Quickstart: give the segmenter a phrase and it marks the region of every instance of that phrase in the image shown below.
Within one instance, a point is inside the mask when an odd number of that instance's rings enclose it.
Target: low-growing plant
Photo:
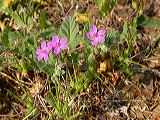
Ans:
[[[105,17],[105,16],[110,14],[114,7],[117,1],[118,0],[94,0],[95,3],[98,4],[99,8],[99,16],[101,17]]]
[[[97,26],[88,22],[83,26],[82,34],[79,34],[79,25],[75,22],[75,18],[70,16],[70,17],[64,19],[59,29],[55,28],[51,26],[47,25],[46,19],[46,15],[45,11],[40,14],[40,19],[38,24],[34,25],[33,12],[34,7],[30,10],[26,10],[26,7],[22,5],[17,5],[17,10],[13,10],[9,9],[7,12],[12,18],[12,22],[16,22],[17,27],[13,30],[10,29],[9,25],[6,25],[1,34],[0,49],[0,63],[2,67],[1,70],[6,66],[14,68],[22,73],[23,72],[27,73],[31,71],[43,73],[47,76],[48,81],[49,93],[45,96],[45,100],[48,102],[51,107],[49,110],[49,119],[53,119],[60,118],[67,120],[75,119],[82,114],[81,108],[86,105],[75,102],[80,93],[84,92],[88,88],[89,84],[92,80],[97,79],[106,87],[108,87],[103,80],[103,78],[115,69],[119,69],[128,75],[131,75],[132,73],[129,68],[129,64],[137,64],[131,60],[131,54],[133,50],[132,42],[136,40],[137,26],[137,19],[139,15],[138,13],[132,22],[127,20],[124,24],[122,33],[116,33],[111,30],[107,30],[103,29],[98,30]],[[16,96],[11,92],[9,93],[25,105],[28,111],[25,115],[24,120],[28,119],[32,116],[36,115],[37,109],[32,107],[33,103],[33,99],[25,90],[26,95],[26,99],[21,101],[20,97]],[[100,7],[100,15],[103,16],[110,13],[116,3],[116,0],[111,0],[107,5],[105,1],[101,0]],[[127,43],[127,48],[121,51],[118,47],[118,41],[123,41]],[[107,53],[111,54],[110,55],[106,57]],[[73,110],[74,107],[76,111]],[[99,61],[98,56],[100,59]]]
[[[36,115],[37,115],[39,111],[38,112],[38,108],[33,106],[34,104],[34,98],[28,94],[26,90],[20,85],[21,86],[23,91],[23,96],[22,94],[23,98],[22,98],[17,95],[14,95],[16,94],[12,92],[8,90],[7,90],[9,95],[10,95],[17,100],[22,104],[26,106],[27,111],[26,112],[24,111],[23,110],[19,112],[22,114],[20,115],[26,115],[24,116],[23,120],[27,120],[26,119],[32,118]],[[24,113],[24,112],[26,113],[24,114]]]

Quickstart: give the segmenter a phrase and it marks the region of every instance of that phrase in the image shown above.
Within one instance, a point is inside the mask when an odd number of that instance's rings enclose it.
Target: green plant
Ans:
[[[26,106],[27,110],[25,114],[25,118],[24,116],[23,120],[27,120],[26,119],[34,117],[37,113],[38,115],[38,108],[34,107],[33,108],[34,101],[33,97],[31,97],[23,87],[19,84],[22,88],[23,92],[23,98],[21,98],[17,95],[16,95],[12,92],[8,90],[7,89],[8,94],[12,96],[12,97],[16,99],[24,105]]]
[[[133,61],[132,61],[131,57],[131,53],[136,52],[134,51],[138,50],[138,47],[136,42],[137,38],[137,30],[138,22],[137,24],[138,18],[142,13],[142,2],[143,1],[139,0],[139,6],[132,0],[132,5],[135,10],[135,15],[136,15],[131,21],[127,20],[125,22],[123,26],[123,31],[120,37],[121,42],[123,39],[127,44],[127,48],[122,52],[118,52],[118,58],[117,56],[118,60],[122,63],[122,71],[126,72],[130,77],[132,75],[132,71],[128,68],[129,64],[141,65]],[[136,46],[136,50],[133,49],[133,44],[134,42]]]
[[[77,23],[75,23],[75,19],[73,17],[69,17],[63,21],[60,29],[60,36],[63,37],[67,37],[69,40],[68,44],[70,48],[71,47],[72,48],[76,46],[80,41],[80,37],[78,33],[79,31],[79,27]]]
[[[116,3],[116,0],[94,0],[94,1],[99,7],[99,15],[100,17],[104,17],[109,14],[110,14]]]
[[[79,25],[75,22],[75,18],[70,16],[62,21],[62,25],[58,28],[55,28],[47,24],[47,11],[41,12],[38,20],[34,19],[34,13],[41,4],[33,5],[32,0],[26,3],[22,3],[15,5],[16,9],[7,8],[5,12],[11,17],[10,22],[15,24],[17,26],[13,28],[7,23],[0,34],[0,71],[4,71],[8,68],[11,68],[21,73],[28,73],[31,71],[35,74],[43,75],[47,81],[41,93],[46,92],[43,97],[46,104],[44,104],[45,113],[43,118],[48,119],[63,119],[68,120],[77,119],[81,117],[85,111],[89,102],[88,98],[81,98],[83,101],[79,101],[81,94],[86,92],[88,87],[95,81],[99,80],[103,90],[108,89],[111,84],[108,79],[110,73],[119,72],[127,76],[131,76],[133,73],[130,69],[130,64],[133,64],[141,66],[140,64],[132,60],[132,54],[135,50],[133,44],[137,39],[137,26],[141,25],[138,20],[142,10],[141,0],[139,6],[132,0],[132,4],[134,9],[136,17],[132,19],[132,15],[124,24],[122,33],[116,32],[110,30],[100,29],[99,31],[97,26],[93,24],[91,26],[90,20],[81,26],[83,28],[82,33],[79,29]],[[34,101],[33,97],[26,92],[25,88],[21,87],[24,97],[23,99],[17,95],[8,90],[8,93],[26,107],[27,111],[23,120],[30,119],[39,114],[38,107],[33,107]],[[116,0],[94,0],[94,2],[98,4],[100,17],[103,17],[111,13],[116,3]],[[34,82],[34,77],[31,81],[27,76],[24,80],[22,77],[22,81],[29,81]],[[100,71],[99,68],[103,65],[105,66],[105,70]],[[123,49],[119,48],[120,43],[124,45]],[[62,5],[61,1],[57,1],[59,5]],[[115,87],[116,83],[110,86]],[[113,51],[113,55],[110,55],[111,51]],[[118,77],[113,75],[112,77]],[[36,20],[37,23],[33,22]],[[30,9],[27,8],[28,5]],[[18,80],[15,80],[16,83]]]

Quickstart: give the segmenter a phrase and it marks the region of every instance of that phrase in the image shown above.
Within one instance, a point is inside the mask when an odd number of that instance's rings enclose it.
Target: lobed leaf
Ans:
[[[62,25],[60,29],[60,36],[65,37],[67,37],[69,39],[68,43],[69,47],[76,47],[76,46],[78,43],[79,34],[78,36],[79,28],[79,27],[77,23],[75,23],[75,19],[72,17],[70,17],[66,19],[62,22]]]
[[[160,27],[160,19],[157,19],[146,16],[141,15],[138,19],[138,26],[146,28],[155,28],[159,29]]]

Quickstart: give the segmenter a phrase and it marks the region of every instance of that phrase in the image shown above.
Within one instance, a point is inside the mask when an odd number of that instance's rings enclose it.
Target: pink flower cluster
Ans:
[[[58,37],[59,36],[53,36],[52,39],[53,40],[47,43],[45,41],[41,43],[41,49],[36,50],[36,54],[38,55],[38,61],[39,61],[44,58],[45,61],[47,62],[49,58],[48,56],[51,50],[53,49],[54,50],[54,54],[57,55],[59,54],[61,49],[63,49],[63,50],[68,48],[68,46],[66,44],[67,40],[68,42],[67,38],[62,38],[60,41]]]
[[[39,61],[44,58],[45,61],[48,61],[49,57],[48,56],[51,50],[53,49],[54,54],[57,55],[60,53],[61,49],[63,50],[68,49],[68,45],[67,47],[66,42],[69,40],[66,38],[62,38],[61,40],[57,37],[59,36],[53,36],[52,39],[53,40],[47,43],[45,41],[41,43],[41,49],[36,50],[36,54],[38,55],[38,61]],[[104,36],[106,32],[106,30],[100,30],[98,31],[96,26],[94,25],[92,25],[90,33],[89,31],[86,36],[87,36],[87,38],[92,40],[91,44],[94,46],[97,46],[99,42],[104,43],[105,39]]]
[[[98,45],[98,42],[104,43],[105,39],[104,36],[106,32],[106,30],[100,30],[98,31],[96,26],[94,25],[92,25],[91,30],[91,31],[87,33],[87,37],[90,39],[92,39],[92,42],[91,42],[93,46],[94,46]]]

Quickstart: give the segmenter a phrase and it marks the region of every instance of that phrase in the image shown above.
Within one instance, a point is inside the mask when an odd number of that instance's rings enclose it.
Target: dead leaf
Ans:
[[[116,55],[117,54],[115,50],[111,50],[110,53],[110,57],[115,57]]]
[[[117,83],[119,78],[119,74],[116,72],[110,72],[106,74],[109,75],[110,79],[110,82],[115,86]]]
[[[39,82],[35,82],[37,83],[33,84],[32,88],[30,89],[30,93],[33,97],[38,94],[43,87],[43,85]]]
[[[153,116],[154,120],[160,120],[160,105],[158,105],[153,111]]]
[[[152,118],[152,112],[148,111],[144,111],[143,113],[145,117],[145,118],[150,119]]]
[[[154,56],[152,56],[147,59],[144,59],[149,62],[148,66],[151,68],[156,68],[160,67],[160,49],[158,49],[154,51]]]
[[[28,78],[29,76],[27,72],[23,71],[21,73],[21,77],[24,78]]]

